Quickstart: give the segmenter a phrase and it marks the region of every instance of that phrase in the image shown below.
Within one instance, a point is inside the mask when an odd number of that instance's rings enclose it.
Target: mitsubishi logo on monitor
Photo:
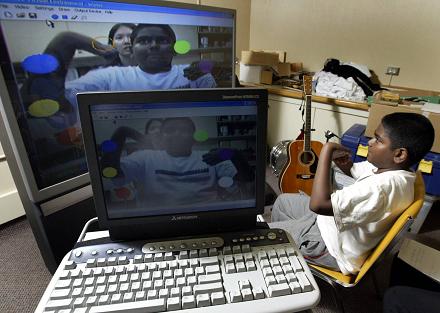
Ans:
[[[180,216],[172,216],[171,221],[176,221],[187,220],[191,220],[198,219],[198,215],[184,215]]]

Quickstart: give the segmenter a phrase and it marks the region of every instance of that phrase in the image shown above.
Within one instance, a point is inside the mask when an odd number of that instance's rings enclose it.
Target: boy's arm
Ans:
[[[316,213],[322,215],[326,215],[333,216],[333,210],[331,202],[330,196],[332,192],[331,183],[331,164],[334,151],[345,151],[349,152],[350,150],[336,143],[329,142],[324,145],[322,149],[319,157],[319,161],[313,185],[310,203],[310,209]]]

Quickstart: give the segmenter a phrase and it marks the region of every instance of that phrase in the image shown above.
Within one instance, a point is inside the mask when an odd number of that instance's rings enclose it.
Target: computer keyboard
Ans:
[[[177,238],[173,240],[159,241],[110,242],[77,247],[66,255],[47,288],[35,312],[77,313],[86,312],[94,313],[103,312],[161,312],[181,310],[185,312],[241,312],[297,312],[311,308],[319,302],[320,292],[308,267],[293,241],[282,229],[258,229],[253,231],[219,234],[207,237]]]

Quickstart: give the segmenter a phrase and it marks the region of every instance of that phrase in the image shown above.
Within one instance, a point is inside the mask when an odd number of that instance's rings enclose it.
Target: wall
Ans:
[[[302,61],[307,70],[316,71],[322,69],[325,60],[330,56],[342,60],[365,64],[376,73],[383,84],[388,84],[390,78],[384,74],[387,66],[392,65],[401,67],[400,76],[393,78],[392,85],[434,90],[440,90],[440,76],[437,72],[440,68],[440,42],[437,37],[440,32],[440,0],[378,0],[362,1],[340,0],[251,0],[250,33],[250,48],[256,49],[286,50],[289,61]]]
[[[7,163],[1,144],[0,145],[0,175],[1,179],[0,184],[0,225],[25,214],[23,206],[20,199]]]

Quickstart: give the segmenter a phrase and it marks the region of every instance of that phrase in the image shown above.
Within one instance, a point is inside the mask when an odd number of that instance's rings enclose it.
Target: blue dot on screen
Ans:
[[[27,71],[31,73],[38,74],[46,74],[50,73],[54,71],[58,68],[59,64],[58,60],[53,56],[49,54],[37,54],[26,57],[22,63],[22,67]]]
[[[116,151],[117,147],[118,147],[116,143],[114,141],[110,140],[106,140],[101,144],[101,148],[104,153],[110,153]]]

